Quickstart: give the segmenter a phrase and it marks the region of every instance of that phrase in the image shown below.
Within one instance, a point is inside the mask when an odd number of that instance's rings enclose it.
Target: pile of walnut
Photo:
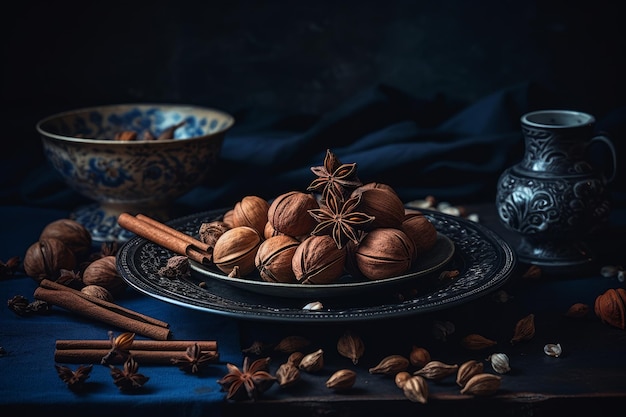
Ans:
[[[343,164],[328,149],[323,166],[310,168],[317,177],[305,191],[290,191],[276,197],[271,203],[258,196],[245,196],[220,220],[201,224],[198,238],[213,248],[212,261],[221,271],[232,277],[245,277],[257,269],[263,281],[284,283],[327,284],[335,282],[346,272],[356,277],[364,277],[370,280],[380,280],[408,273],[416,259],[433,248],[437,239],[437,230],[427,217],[417,210],[408,210],[391,186],[379,183],[362,183],[357,177],[355,164]]]
[[[72,219],[59,219],[46,225],[40,234],[39,239],[28,248],[24,256],[23,265],[26,274],[39,282],[46,279],[71,287],[89,295],[111,302],[125,291],[127,284],[119,274],[116,265],[116,245],[103,245],[101,252],[92,254],[92,239],[90,233],[83,225]]]

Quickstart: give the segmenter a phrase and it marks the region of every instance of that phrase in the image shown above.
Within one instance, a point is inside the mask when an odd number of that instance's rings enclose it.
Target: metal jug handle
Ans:
[[[605,144],[609,150],[611,155],[612,160],[612,166],[611,175],[606,178],[606,183],[612,182],[615,178],[617,171],[617,157],[615,149],[613,144],[610,138],[606,134],[600,133],[593,137],[589,143],[589,145],[595,142],[601,142]]]

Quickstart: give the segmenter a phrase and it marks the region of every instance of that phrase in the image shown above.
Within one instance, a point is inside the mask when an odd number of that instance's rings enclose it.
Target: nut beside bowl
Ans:
[[[124,242],[133,235],[117,224],[117,218],[122,212],[141,213],[166,221],[171,203],[202,182],[216,166],[226,132],[234,125],[234,118],[224,111],[199,106],[170,104],[119,104],[78,109],[60,113],[44,118],[35,125],[41,137],[44,153],[49,163],[72,189],[96,203],[78,208],[70,215],[90,231],[94,242]],[[120,141],[119,135],[126,132],[137,132],[137,139]]]

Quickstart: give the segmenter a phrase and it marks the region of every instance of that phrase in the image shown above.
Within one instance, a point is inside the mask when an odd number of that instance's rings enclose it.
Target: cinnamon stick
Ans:
[[[197,239],[192,236],[171,227],[148,216],[140,213],[135,216],[136,219],[144,222],[156,228],[172,235],[190,244],[194,245],[200,249],[204,251],[209,252],[211,247],[207,244]]]
[[[130,350],[153,351],[184,351],[190,346],[197,344],[201,351],[217,351],[217,341],[211,341],[175,340],[133,340]],[[55,346],[57,350],[79,350],[102,349],[111,349],[111,341],[107,340],[65,340],[61,339],[56,341]]]
[[[93,303],[118,313],[121,315],[143,322],[153,324],[160,327],[169,328],[169,324],[160,320],[154,318],[134,311],[123,307],[119,305],[84,293],[69,287],[47,279],[43,279],[38,286],[48,289],[69,292]]]
[[[158,340],[167,340],[171,338],[171,333],[168,327],[164,327],[142,319],[142,315],[137,314],[126,314],[129,310],[121,308],[113,303],[108,307],[90,300],[82,296],[76,294],[77,290],[69,291],[45,288],[45,286],[39,286],[34,293],[35,298],[63,308],[94,320],[109,324],[125,330]]]
[[[164,228],[174,230],[165,225],[155,227],[153,223],[140,219],[127,213],[123,213],[118,216],[118,223],[121,227],[180,255],[186,256],[195,261],[202,264],[210,265],[211,254],[201,247],[196,242],[190,243],[188,238],[181,238],[179,234],[174,234],[168,230],[164,230]]]
[[[60,350],[55,350],[54,355],[55,362],[64,363],[101,363],[102,358],[106,356],[110,351],[110,349],[64,349]],[[141,363],[149,364],[170,364],[173,359],[186,359],[186,350],[175,350],[155,351],[145,350],[131,350],[130,353],[134,359]],[[124,357],[116,355],[110,358],[110,363],[124,363]],[[217,356],[217,351],[211,350],[208,351],[202,350],[203,353],[208,352],[214,352]]]

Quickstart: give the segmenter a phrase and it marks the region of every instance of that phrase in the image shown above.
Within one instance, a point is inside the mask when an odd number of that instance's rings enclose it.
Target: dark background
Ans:
[[[235,115],[239,125],[245,124],[249,111],[282,115],[299,114],[321,116],[363,90],[379,84],[389,85],[415,97],[443,102],[458,109],[498,90],[524,82],[537,83],[556,93],[564,107],[591,112],[600,119],[624,104],[626,36],[619,2],[599,1],[590,2],[489,0],[481,1],[370,1],[366,0],[306,1],[178,1],[138,2],[14,2],[12,13],[4,12],[3,73],[3,183],[19,181],[43,162],[35,123],[49,114],[85,106],[125,102],[156,102],[191,103],[224,109]],[[4,192],[5,203],[19,200],[19,196]]]

